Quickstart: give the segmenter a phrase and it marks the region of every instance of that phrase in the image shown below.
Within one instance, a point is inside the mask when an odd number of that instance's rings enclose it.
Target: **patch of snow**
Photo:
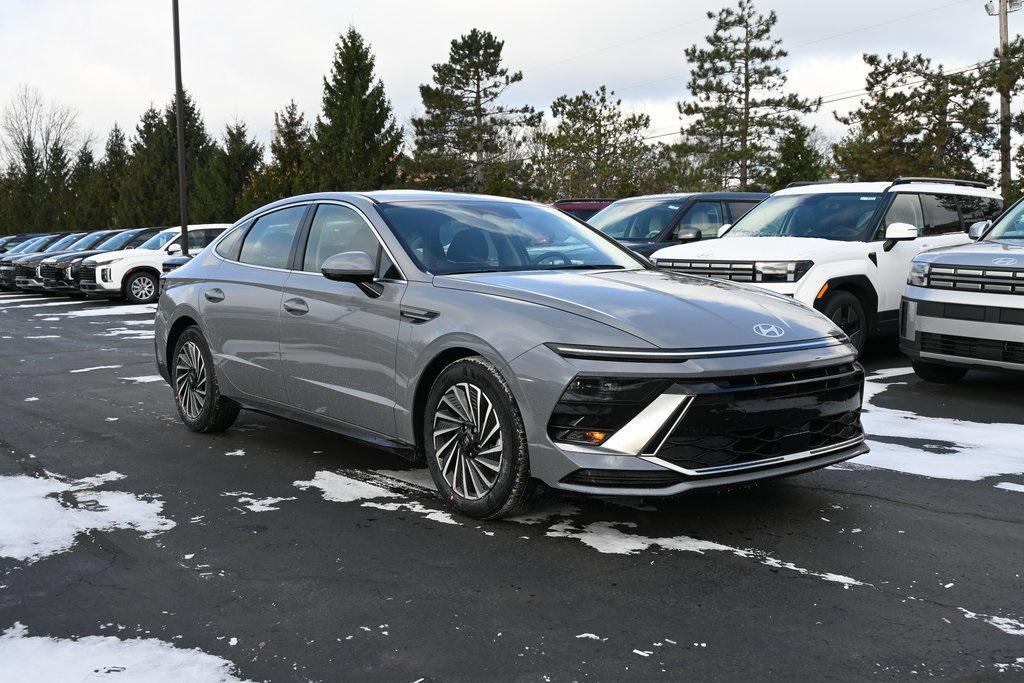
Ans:
[[[999,489],[1024,493],[1024,485],[1008,482],[1001,482],[994,485],[994,487]]]
[[[107,369],[118,369],[124,366],[120,365],[105,365],[103,366],[96,366],[72,370],[68,372],[72,373],[70,374],[75,374]]]
[[[256,498],[251,493],[245,492],[226,492],[221,496],[235,497],[240,505],[253,512],[260,512],[275,511],[280,509],[276,505],[284,501],[295,500],[295,497],[278,497]]]
[[[403,510],[422,515],[428,519],[437,522],[454,525],[461,525],[452,515],[446,512],[429,508],[416,501],[406,501],[385,503],[372,501],[362,503],[363,507],[373,508],[390,511],[396,511]]]
[[[149,375],[147,376],[123,377],[119,378],[119,379],[132,382],[136,384],[159,382],[164,381],[162,376],[158,375]]]
[[[89,302],[85,301],[71,300],[64,301],[41,303],[34,303],[14,305],[5,306],[4,309],[19,309],[45,307],[81,305]],[[46,315],[53,315],[51,314],[43,314]]]
[[[44,339],[57,339],[61,337],[58,335],[35,335],[33,336],[27,336],[23,339],[35,340]]]
[[[24,402],[33,402],[41,400],[37,397],[31,396],[33,397],[28,397],[24,399]]]
[[[595,634],[587,632],[586,633],[579,634],[574,637],[577,639],[590,639],[599,641],[603,639]]]
[[[162,516],[163,502],[150,496],[141,497],[127,492],[94,490],[99,486],[124,478],[120,473],[110,472],[103,475],[70,481],[47,472],[46,477],[16,476],[0,476],[0,556],[31,562],[50,555],[70,550],[79,534],[118,529],[133,529],[148,537],[175,527],[175,522]]]
[[[226,452],[225,453],[226,456],[244,456],[245,454],[245,450],[243,449],[237,449],[237,450]]]
[[[114,636],[92,636],[64,639],[45,636],[29,636],[27,626],[16,623],[0,635],[0,680],[17,681],[74,681],[97,680],[107,676],[121,680],[146,681],[150,683],[175,683],[182,681],[218,683],[243,681],[234,674],[234,663],[196,649],[183,649],[156,638],[121,639]]]
[[[1024,636],[1024,622],[1012,618],[988,615],[975,613],[963,608],[958,608],[967,619],[977,619],[982,620],[1007,634],[1011,635]]]
[[[40,316],[45,315],[59,315],[68,318],[75,318],[105,316],[132,315],[151,314],[155,315],[157,308],[157,304],[142,304],[138,305],[114,306],[75,311],[40,314],[35,314]]]
[[[293,485],[304,490],[311,488],[319,488],[325,500],[336,502],[351,502],[381,498],[394,498],[401,497],[397,493],[390,491],[379,486],[345,476],[337,473],[326,471],[318,471],[312,480],[306,481],[294,481]]]

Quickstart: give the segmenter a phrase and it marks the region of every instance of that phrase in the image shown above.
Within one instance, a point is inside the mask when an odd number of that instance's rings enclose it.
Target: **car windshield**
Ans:
[[[178,232],[161,232],[153,236],[141,244],[137,248],[142,249],[153,250],[160,249],[170,241],[178,236]]]
[[[651,199],[649,200],[634,200],[614,202],[589,219],[588,223],[605,234],[616,239],[654,239],[670,225],[682,206],[682,199]]]
[[[65,249],[83,236],[83,233],[78,233],[76,234],[70,235],[58,240],[42,251],[45,253],[49,253],[63,250]]]
[[[88,249],[107,237],[109,233],[106,231],[87,234],[74,242],[67,247],[68,250],[83,250]]]
[[[44,243],[46,239],[45,235],[44,237],[40,237],[32,238],[14,247],[5,254],[6,255],[18,253],[32,253],[36,245]]]
[[[411,258],[425,271],[435,274],[449,274],[506,271],[616,268],[639,269],[645,266],[624,249],[555,209],[530,204],[507,201],[445,201],[383,203],[378,208]]]
[[[787,236],[850,241],[863,240],[871,224],[871,219],[883,199],[880,193],[812,193],[810,194],[773,196],[759,204],[739,220],[724,236],[728,238],[741,237],[770,237]]]
[[[1012,206],[996,223],[989,231],[984,240],[1007,240],[1024,241],[1024,201],[1018,201],[1016,205]]]
[[[118,250],[123,248],[131,242],[134,237],[142,231],[140,230],[126,230],[128,231],[118,232],[108,236],[102,241],[97,244],[95,248],[106,250]]]

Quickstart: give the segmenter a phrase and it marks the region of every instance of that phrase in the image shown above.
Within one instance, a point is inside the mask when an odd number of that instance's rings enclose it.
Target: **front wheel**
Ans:
[[[965,376],[968,371],[966,367],[933,363],[917,360],[912,362],[912,367],[916,375],[920,378],[928,382],[944,384],[950,384],[958,382]]]
[[[133,304],[143,304],[155,302],[159,296],[159,281],[157,276],[147,271],[144,271],[135,273],[130,276],[125,284],[124,293],[126,302]]]
[[[452,509],[467,516],[482,519],[494,519],[513,514],[521,509],[528,497],[530,480],[527,441],[524,424],[511,390],[495,366],[482,357],[472,356],[455,362],[446,367],[435,381],[428,396],[424,427],[424,442],[428,467],[441,496]]]
[[[862,353],[866,343],[868,326],[866,313],[860,300],[850,292],[840,290],[833,293],[828,299],[822,311],[829,318],[849,337],[858,354]]]
[[[198,327],[193,326],[186,329],[176,341],[170,372],[179,416],[188,428],[196,432],[211,433],[224,431],[232,425],[238,416],[240,408],[236,402],[221,396],[209,347]]]

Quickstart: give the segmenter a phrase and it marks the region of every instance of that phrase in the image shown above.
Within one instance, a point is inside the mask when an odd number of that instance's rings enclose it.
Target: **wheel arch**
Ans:
[[[874,330],[877,324],[879,299],[877,292],[869,279],[864,275],[847,275],[828,279],[823,286],[828,286],[822,295],[815,298],[813,304],[816,310],[823,311],[832,292],[845,291],[855,295],[861,303],[867,316],[868,330]]]
[[[165,349],[165,358],[169,374],[173,364],[173,353],[178,340],[183,332],[190,327],[194,326],[201,329],[198,321],[188,314],[183,314],[176,319],[168,331]]]
[[[127,284],[131,277],[140,272],[148,272],[156,277],[156,285],[159,290],[160,285],[159,283],[161,275],[160,271],[155,267],[148,265],[139,265],[128,269],[123,275],[121,281],[121,294],[125,296]]]
[[[448,365],[464,358],[472,356],[483,356],[479,351],[465,346],[454,346],[443,349],[431,358],[417,378],[413,394],[411,415],[415,450],[415,459],[419,462],[424,462],[425,446],[423,438],[423,427],[426,408],[426,400],[435,380]]]

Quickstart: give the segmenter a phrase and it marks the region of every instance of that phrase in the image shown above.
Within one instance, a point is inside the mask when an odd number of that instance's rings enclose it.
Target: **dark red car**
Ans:
[[[552,203],[552,206],[581,220],[585,221],[598,212],[616,200],[604,198],[575,198],[571,199],[561,199]]]

